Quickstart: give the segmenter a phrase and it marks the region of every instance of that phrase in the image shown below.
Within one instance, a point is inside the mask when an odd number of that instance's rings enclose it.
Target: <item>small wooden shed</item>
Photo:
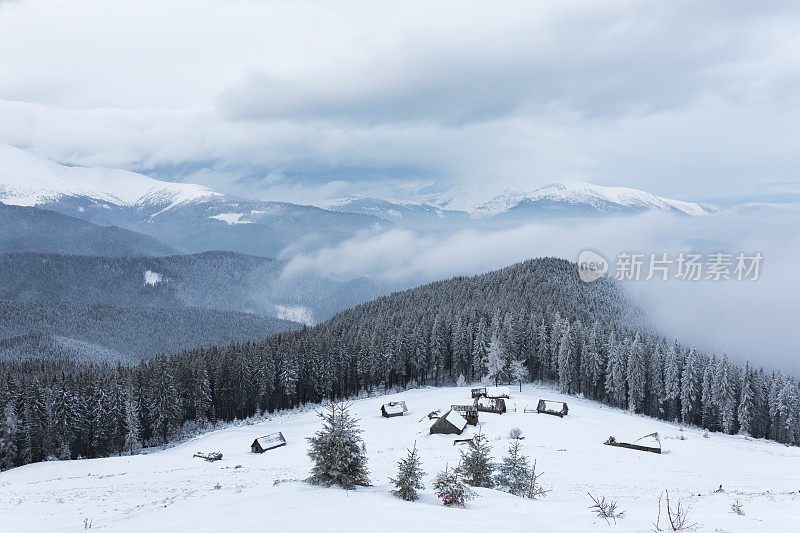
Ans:
[[[473,405],[452,405],[451,409],[457,412],[466,419],[468,424],[475,426],[478,424],[478,412],[477,408]]]
[[[623,442],[617,441],[615,437],[611,436],[608,439],[604,444],[612,446],[621,447],[636,450],[660,454],[662,453],[660,437],[658,433],[654,432],[634,440],[633,442]]]
[[[275,432],[255,439],[251,445],[251,453],[262,453],[266,451],[286,445],[286,440],[281,432]]]
[[[486,395],[486,387],[483,387],[479,388],[475,388],[471,389],[471,397],[474,398],[478,398]]]
[[[395,402],[391,402],[384,404],[381,408],[381,413],[383,417],[387,418],[399,416],[403,416],[404,413],[408,411],[405,401],[399,401]]]
[[[540,399],[537,406],[537,413],[542,413],[562,417],[562,418],[568,414],[568,407],[566,403],[562,402]]]
[[[436,421],[430,428],[430,434],[456,434],[460,435],[466,427],[467,423],[466,419],[457,412],[451,409],[444,415],[438,419]]]
[[[474,399],[474,405],[477,411],[494,413],[499,414],[504,414],[507,410],[505,400],[502,398],[479,397]]]

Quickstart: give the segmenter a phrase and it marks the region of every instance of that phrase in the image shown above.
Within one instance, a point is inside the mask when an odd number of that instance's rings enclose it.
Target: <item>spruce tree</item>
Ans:
[[[18,453],[17,441],[21,427],[13,403],[9,401],[3,410],[0,420],[0,470],[7,470],[17,465]]]
[[[391,483],[397,488],[391,492],[405,501],[414,501],[418,499],[417,490],[422,490],[425,488],[421,478],[426,474],[422,469],[420,460],[415,443],[413,448],[409,450],[407,457],[398,462],[398,473],[396,478],[390,479]]]
[[[311,483],[325,486],[338,485],[345,489],[353,489],[357,486],[365,486],[369,485],[366,454],[357,421],[348,413],[349,405],[344,403],[331,403],[317,415],[323,420],[323,428],[308,440],[310,444],[308,455],[314,463],[309,480]]]
[[[496,478],[497,484],[502,487],[509,493],[519,496],[523,495],[528,487],[530,472],[528,458],[521,453],[521,444],[519,439],[514,439],[510,445],[507,455],[503,457],[502,461],[498,468],[499,472]]]
[[[129,390],[125,401],[125,432],[123,450],[132,455],[137,454],[141,449],[141,440],[140,436],[141,432],[139,418],[138,406],[131,389]]]
[[[739,432],[745,435],[754,436],[754,421],[755,405],[754,407],[755,396],[753,378],[753,373],[749,366],[749,362],[746,362],[745,367],[741,377],[741,396],[738,408],[738,412]]]
[[[691,348],[688,352],[682,373],[681,382],[681,417],[684,423],[691,424],[695,415],[696,408],[697,394],[699,383],[699,377],[697,365],[697,357],[695,349]]]
[[[447,506],[464,506],[466,502],[474,499],[476,495],[462,479],[460,468],[450,470],[446,467],[444,471],[438,473],[435,479],[433,487],[436,494],[443,502]]]
[[[493,475],[496,467],[490,455],[491,447],[486,442],[486,438],[479,433],[468,444],[468,451],[461,451],[462,461],[460,467],[460,471],[463,476],[466,483],[473,486],[489,488],[493,488],[495,484]]]

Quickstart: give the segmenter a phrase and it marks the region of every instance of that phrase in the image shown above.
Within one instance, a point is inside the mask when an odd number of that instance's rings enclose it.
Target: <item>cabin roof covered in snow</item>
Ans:
[[[397,402],[390,402],[383,405],[382,408],[385,410],[387,414],[395,414],[404,413],[408,411],[405,401],[401,401]]]
[[[501,397],[506,398],[510,398],[510,392],[509,387],[505,386],[499,386],[497,387],[486,387],[486,396],[490,398],[499,398]]]
[[[547,400],[540,400],[540,403],[544,402],[543,409],[550,411],[561,411],[565,404],[564,402]]]
[[[452,424],[460,430],[462,430],[467,426],[467,421],[461,414],[454,410],[451,410],[442,417],[446,420]]]

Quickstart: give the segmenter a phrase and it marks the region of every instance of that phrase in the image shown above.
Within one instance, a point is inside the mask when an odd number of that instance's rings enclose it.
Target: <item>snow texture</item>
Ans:
[[[429,421],[415,417],[381,418],[379,409],[386,401],[409,401],[417,412],[427,412],[470,399],[470,388],[429,388],[355,401],[350,410],[361,421],[373,486],[350,491],[313,486],[297,481],[308,477],[311,465],[305,439],[319,429],[320,421],[312,410],[288,412],[258,423],[217,430],[167,450],[148,450],[146,455],[32,464],[0,473],[0,512],[3,532],[83,532],[85,519],[91,521],[94,529],[118,532],[167,531],[174,533],[281,531],[349,533],[379,529],[386,533],[435,530],[441,533],[462,533],[466,531],[595,531],[609,527],[587,509],[591,503],[586,492],[616,500],[626,512],[613,529],[623,531],[652,531],[660,495],[667,488],[673,501],[681,497],[690,508],[689,521],[698,523],[697,531],[795,531],[800,517],[800,449],[767,441],[714,433],[703,439],[703,430],[670,424],[532,386],[525,386],[522,393],[515,393],[507,415],[482,414],[480,428],[468,427],[464,436],[427,435]],[[492,446],[495,461],[509,448],[508,431],[518,426],[526,437],[520,449],[544,474],[540,480],[550,492],[540,500],[526,500],[498,490],[475,488],[479,497],[462,508],[446,508],[433,493],[432,481],[437,471],[457,466],[462,446],[453,446],[454,438],[469,438],[480,430]],[[419,492],[420,502],[405,502],[390,493],[398,464],[416,442],[428,489]],[[610,434],[641,436],[658,431],[666,452],[661,455],[602,445]],[[524,414],[524,407],[535,408],[540,396],[570,403],[570,417],[562,418]],[[278,430],[283,432],[289,444],[264,454],[249,453],[254,438]],[[220,451],[224,459],[211,463],[191,457],[196,451]],[[729,509],[734,500],[741,502],[745,515],[739,516]],[[722,483],[724,492],[714,492]]]

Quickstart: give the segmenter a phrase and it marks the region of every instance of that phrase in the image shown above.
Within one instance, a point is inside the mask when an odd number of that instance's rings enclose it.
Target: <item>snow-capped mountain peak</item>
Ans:
[[[67,197],[86,197],[117,205],[159,205],[166,209],[179,204],[221,195],[202,185],[168,182],[157,180],[141,174],[120,169],[77,167],[62,165],[17,148],[0,144],[0,202],[13,205],[34,206]]]
[[[573,182],[571,183],[555,183],[525,192],[508,189],[502,193],[475,207],[472,211],[475,216],[486,217],[524,207],[541,207],[551,209],[561,207],[574,209],[579,208],[595,211],[599,214],[632,211],[658,210],[681,213],[693,216],[707,215],[712,211],[708,208],[694,203],[660,197],[634,188],[600,186],[585,182]]]

